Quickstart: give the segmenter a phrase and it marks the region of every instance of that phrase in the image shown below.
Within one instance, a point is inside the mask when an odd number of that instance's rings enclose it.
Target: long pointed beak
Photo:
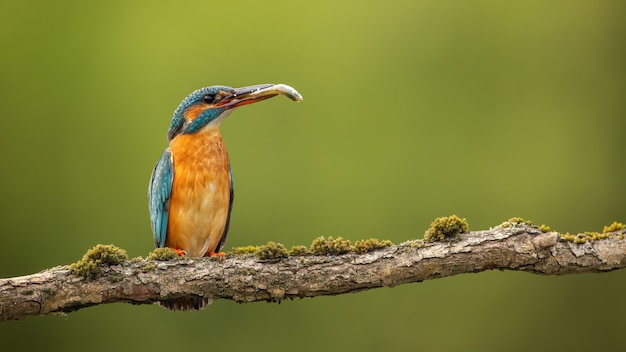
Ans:
[[[294,101],[298,102],[303,100],[303,97],[293,88],[284,84],[263,84],[259,85],[255,85],[240,88],[236,88],[231,94],[220,101],[219,105],[226,107],[228,110],[239,106],[255,103],[279,95],[283,95]]]

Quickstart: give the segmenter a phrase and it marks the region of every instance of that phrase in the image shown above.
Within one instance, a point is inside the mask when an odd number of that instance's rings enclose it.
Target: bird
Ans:
[[[234,188],[233,175],[229,157],[220,132],[220,124],[238,107],[259,102],[279,95],[283,95],[295,101],[303,101],[302,96],[293,88],[284,84],[261,84],[238,88],[224,86],[209,86],[195,90],[185,98],[175,110],[167,134],[169,144],[154,167],[150,179],[148,191],[148,201],[151,225],[155,248],[170,247],[180,256],[199,257],[223,257],[225,253],[220,251],[225,244],[227,238],[234,198]],[[204,308],[211,300],[205,297],[184,298],[159,301],[163,307],[173,310],[195,310]]]

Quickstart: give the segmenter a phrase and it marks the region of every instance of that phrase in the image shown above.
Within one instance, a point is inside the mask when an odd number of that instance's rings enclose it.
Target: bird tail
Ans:
[[[207,297],[195,296],[191,297],[183,297],[172,299],[165,300],[156,302],[165,309],[175,311],[195,311],[205,309],[208,305],[212,303],[212,299]]]

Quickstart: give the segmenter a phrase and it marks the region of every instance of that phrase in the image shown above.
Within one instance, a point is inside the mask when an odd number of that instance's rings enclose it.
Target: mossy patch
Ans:
[[[550,226],[543,224],[539,226],[540,230],[544,233],[550,232],[551,230]]]
[[[141,267],[141,271],[145,273],[146,273],[155,269],[156,269],[156,265],[152,263],[149,263]]]
[[[626,225],[625,224],[614,221],[611,225],[607,226],[604,226],[603,231],[603,233],[606,233],[619,231],[625,229],[626,229]]]
[[[578,234],[571,234],[569,233],[561,234],[561,238],[565,239],[565,240],[577,243],[584,243],[588,241],[593,241],[607,238],[611,235],[609,233],[589,232],[585,232]]]
[[[353,251],[357,253],[366,253],[375,250],[380,249],[391,246],[392,242],[388,240],[381,240],[374,238],[370,238],[365,240],[357,240],[353,247]]]
[[[296,245],[292,246],[288,253],[289,256],[304,256],[310,253],[306,246],[299,245]]]
[[[255,254],[258,252],[259,248],[256,246],[248,245],[250,246],[239,247],[235,247],[232,249],[232,253],[238,255],[242,255]]]
[[[426,242],[422,239],[412,239],[414,240],[410,240],[400,243],[397,247],[404,248],[422,248],[426,246]]]
[[[524,218],[520,217],[513,217],[502,223],[502,227],[506,228],[514,225],[515,224],[521,224],[525,225],[532,226],[533,224],[531,220],[525,220]]]
[[[264,245],[258,246],[258,249],[255,254],[257,258],[263,260],[267,260],[285,258],[288,256],[288,252],[284,245],[280,243],[276,243],[271,241]]]
[[[354,246],[347,240],[340,237],[335,238],[331,236],[327,238],[322,236],[315,239],[309,248],[301,245],[294,245],[288,251],[282,243],[268,242],[266,245],[254,246],[234,247],[230,253],[237,255],[250,255],[254,254],[257,258],[264,260],[284,258],[292,256],[323,255],[336,255],[350,253],[364,253],[387,247],[394,244],[390,241],[373,238],[356,241]]]
[[[70,265],[70,271],[75,275],[88,279],[93,279],[99,277],[102,273],[102,272],[98,265],[116,265],[121,263],[128,259],[126,251],[113,245],[103,245],[99,244],[86,252],[80,260]]]
[[[166,247],[162,248],[157,248],[147,255],[146,260],[167,261],[171,261],[179,259],[179,255],[178,254],[174,249]]]
[[[607,238],[614,234],[612,233],[620,230],[626,229],[626,225],[615,221],[610,226],[604,226],[602,233],[598,232],[586,232],[578,234],[571,234],[569,233],[561,234],[561,238],[567,241],[578,243],[584,243],[589,241],[593,241]],[[616,236],[620,239],[624,238],[621,233]]]
[[[456,214],[451,216],[436,218],[431,224],[429,229],[427,229],[424,235],[424,240],[431,242],[455,239],[462,233],[467,233],[469,229],[468,221],[464,218],[459,218]]]
[[[330,236],[326,238],[322,236],[313,240],[312,244],[310,248],[311,253],[315,254],[332,255],[337,255],[344,254],[350,252],[352,248],[350,240],[345,240],[341,237],[337,237],[336,239]]]

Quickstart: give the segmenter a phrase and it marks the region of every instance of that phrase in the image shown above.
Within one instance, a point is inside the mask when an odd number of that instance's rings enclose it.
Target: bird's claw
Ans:
[[[206,255],[206,256],[211,257],[216,257],[221,258],[225,257],[225,253],[223,252],[217,252],[209,251]]]
[[[181,257],[183,257],[187,255],[187,252],[184,250],[176,248],[172,249]]]

